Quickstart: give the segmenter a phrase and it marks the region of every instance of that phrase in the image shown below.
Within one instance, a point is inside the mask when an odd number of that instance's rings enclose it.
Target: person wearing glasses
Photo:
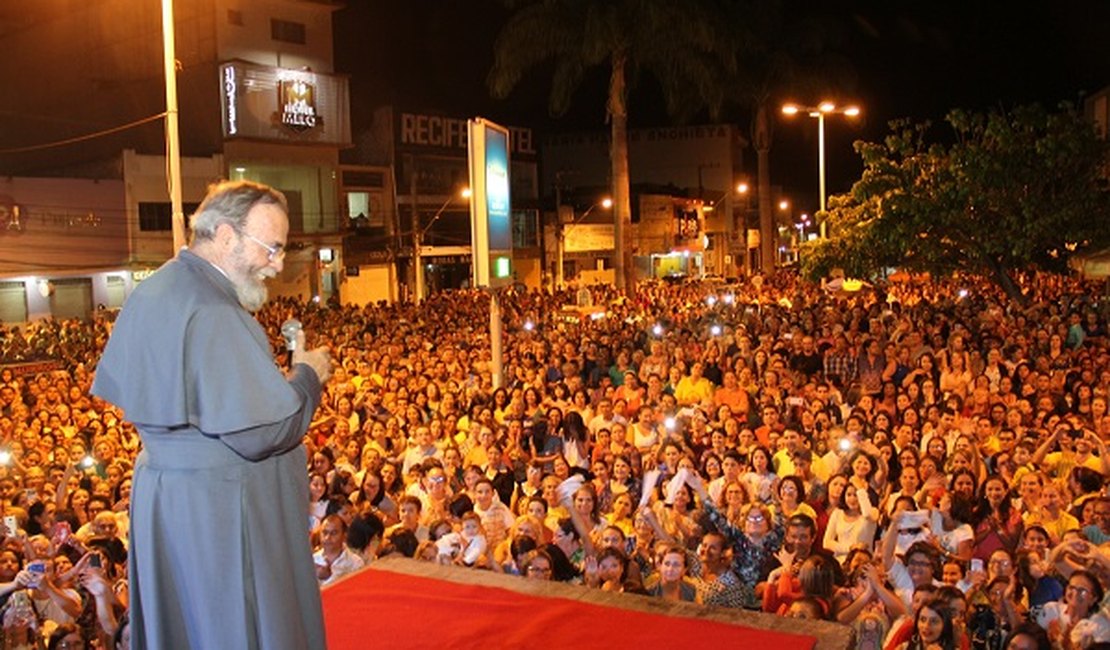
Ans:
[[[1045,604],[1037,614],[1036,621],[1048,634],[1054,648],[1088,647],[1095,642],[1107,642],[1110,638],[1110,620],[1098,609],[1105,593],[1095,575],[1085,570],[1079,570],[1071,574],[1065,587],[1063,599]]]
[[[552,579],[553,563],[551,556],[545,550],[535,550],[528,553],[523,560],[521,568],[522,573],[527,579],[548,581]]]
[[[302,442],[332,369],[327,348],[307,349],[303,332],[297,333],[288,372],[276,366],[270,338],[252,314],[268,300],[266,281],[282,273],[289,225],[286,197],[268,186],[250,182],[223,182],[213,186],[193,217],[191,243],[133,291],[119,315],[96,372],[92,393],[122,409],[141,437],[144,451],[136,458],[131,499],[130,580],[132,639],[133,648],[325,648],[321,605],[309,542],[307,457]]]

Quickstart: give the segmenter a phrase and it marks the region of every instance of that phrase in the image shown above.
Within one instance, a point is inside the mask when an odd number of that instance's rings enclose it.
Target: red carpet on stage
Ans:
[[[521,593],[510,589],[409,575],[371,567],[323,590],[323,603],[329,650],[377,648],[633,648],[640,650],[647,648],[746,647],[780,650],[813,650],[815,637],[782,633],[708,620],[658,614],[550,596]]]

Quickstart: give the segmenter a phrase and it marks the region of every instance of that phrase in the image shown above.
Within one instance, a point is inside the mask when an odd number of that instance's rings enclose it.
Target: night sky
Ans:
[[[879,140],[886,133],[888,120],[903,117],[940,121],[950,108],[1003,108],[1034,101],[1053,106],[1063,100],[1078,102],[1083,95],[1110,84],[1110,59],[1103,41],[1110,32],[1110,2],[1013,3],[891,0],[866,2],[812,0],[789,3],[792,11],[819,12],[828,29],[828,58],[843,71],[835,83],[840,99],[858,101],[865,114],[856,124],[839,117],[827,120],[827,144],[830,193],[846,190],[862,169],[850,144],[856,139]],[[460,117],[481,115],[544,132],[604,128],[605,71],[597,70],[585,80],[568,115],[551,118],[546,109],[549,70],[535,69],[505,102],[489,99],[484,82],[492,61],[492,44],[508,12],[497,0],[353,0],[335,15],[336,68],[351,75],[353,127],[356,131],[374,107],[392,103],[412,109],[440,110]],[[772,153],[772,183],[783,185],[786,193],[809,194],[816,203],[816,121],[776,117],[775,143]],[[635,89],[630,99],[631,126],[653,126],[671,123],[662,109],[658,91],[649,80]],[[736,123],[747,133],[750,117],[736,106],[726,108],[722,121]],[[817,103],[822,97],[789,96],[792,100]],[[744,155],[754,177],[754,151]]]

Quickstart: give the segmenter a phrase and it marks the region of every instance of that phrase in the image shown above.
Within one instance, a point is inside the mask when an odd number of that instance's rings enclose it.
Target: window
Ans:
[[[539,246],[541,234],[538,227],[538,211],[533,209],[513,210],[512,215],[512,235],[514,248],[523,248]]]
[[[172,231],[172,205],[167,202],[139,202],[139,221],[140,231],[148,232],[167,231]],[[199,203],[187,203],[182,205],[186,218],[186,225],[188,225],[189,216],[195,212]]]
[[[302,45],[306,43],[306,29],[304,24],[290,21],[276,19],[271,19],[271,35],[273,40]]]
[[[385,184],[384,173],[372,171],[350,170],[343,170],[342,175],[342,184],[349,187],[355,186],[359,187],[378,188],[382,188]]]

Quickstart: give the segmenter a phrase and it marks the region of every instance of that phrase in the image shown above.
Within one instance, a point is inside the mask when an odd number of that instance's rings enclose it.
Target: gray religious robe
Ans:
[[[256,320],[239,305],[232,283],[215,266],[185,250],[137,287],[124,305],[96,372],[93,393],[124,409],[124,417],[135,424],[144,443],[135,465],[131,502],[130,587],[133,649],[300,649],[325,648],[321,603],[309,546],[306,456],[301,441],[320,398],[320,381],[308,366],[298,365],[287,379],[276,366],[266,335]]]

